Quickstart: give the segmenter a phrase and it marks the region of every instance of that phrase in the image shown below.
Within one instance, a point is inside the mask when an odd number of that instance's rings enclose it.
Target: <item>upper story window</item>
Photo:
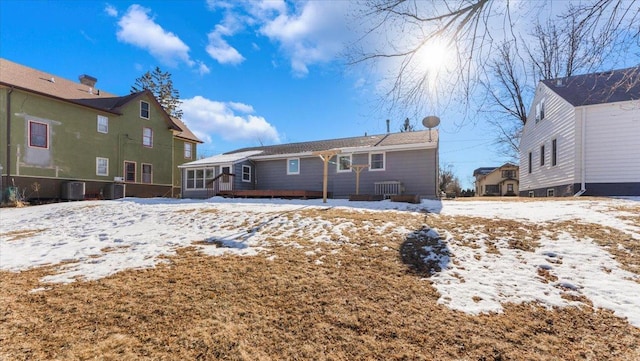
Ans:
[[[101,133],[108,133],[108,117],[102,116],[103,115],[98,115],[97,118],[97,131]]]
[[[536,108],[535,119],[536,123],[544,119],[545,115],[545,101],[543,98],[537,105],[536,103]]]
[[[544,166],[545,162],[545,146],[543,145],[541,145],[540,150],[540,166]]]
[[[108,164],[109,160],[110,159],[106,158],[97,157],[96,160],[96,175],[101,176],[108,176]]]
[[[532,154],[530,151],[528,154],[528,173],[531,174],[532,172]]]
[[[153,132],[151,128],[143,128],[143,145],[146,147],[152,147],[153,145]]]
[[[502,170],[502,178],[511,179],[515,179],[516,177],[516,170],[510,169],[512,170]]]
[[[243,165],[242,168],[242,181],[245,182],[251,182],[251,167],[247,165]]]
[[[371,170],[385,170],[385,153],[371,153],[370,155],[369,168]]]
[[[556,166],[557,164],[557,139],[553,139],[552,142],[552,151],[551,158],[552,166]]]
[[[150,107],[149,103],[144,101],[140,101],[140,117],[145,119],[149,119],[150,111]]]
[[[291,175],[300,174],[300,162],[299,158],[292,158],[287,160],[287,174]]]
[[[337,172],[351,172],[352,157],[350,154],[348,155],[338,155],[337,158]]]
[[[33,121],[29,121],[28,126],[29,124],[29,146],[32,147],[44,148],[48,148],[49,146],[48,124]]]
[[[187,142],[185,142],[184,145],[184,158],[187,159],[191,159],[192,157],[192,144]]]

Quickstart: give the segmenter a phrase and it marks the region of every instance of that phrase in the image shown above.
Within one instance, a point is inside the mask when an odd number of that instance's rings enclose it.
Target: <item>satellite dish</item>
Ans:
[[[436,116],[426,116],[422,121],[422,123],[425,127],[430,129],[435,127],[439,125],[440,123],[440,118]]]

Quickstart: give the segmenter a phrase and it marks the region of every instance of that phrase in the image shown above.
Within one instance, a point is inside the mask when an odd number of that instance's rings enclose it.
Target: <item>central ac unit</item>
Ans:
[[[61,195],[61,200],[83,200],[85,193],[85,182],[66,182],[62,184]]]

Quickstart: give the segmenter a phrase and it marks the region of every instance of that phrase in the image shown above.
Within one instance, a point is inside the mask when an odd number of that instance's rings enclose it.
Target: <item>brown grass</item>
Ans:
[[[181,249],[169,262],[148,270],[128,270],[98,281],[45,285],[50,289],[34,293],[29,290],[44,286],[37,280],[55,271],[52,266],[16,273],[0,272],[0,360],[414,360],[640,360],[640,331],[606,310],[594,309],[590,306],[549,309],[533,304],[505,305],[504,313],[474,316],[451,310],[437,303],[439,295],[428,281],[434,267],[417,267],[421,242],[434,242],[419,237],[407,238],[391,232],[374,232],[372,227],[381,227],[391,221],[408,229],[418,231],[426,224],[457,236],[474,224],[481,240],[468,239],[469,244],[495,241],[504,236],[524,243],[513,245],[527,251],[535,248],[537,230],[517,222],[411,214],[399,212],[353,212],[331,209],[326,211],[308,210],[285,216],[295,219],[302,217],[351,223],[349,243],[313,243],[301,236],[296,238],[299,248],[273,243],[268,253],[254,257],[226,256],[209,258],[193,248]],[[571,232],[596,232],[573,225]]]

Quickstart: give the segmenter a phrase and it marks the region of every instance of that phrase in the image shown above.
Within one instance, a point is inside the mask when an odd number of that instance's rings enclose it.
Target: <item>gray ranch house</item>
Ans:
[[[542,81],[538,84],[529,116],[524,127],[520,143],[520,196],[538,197],[581,196],[640,196],[640,66],[630,68]]]
[[[246,197],[321,197],[325,180],[329,198],[348,198],[354,195],[372,195],[379,199],[397,195],[411,195],[417,198],[436,198],[438,186],[438,130],[425,131],[390,133],[385,134],[245,148],[179,165],[182,176],[182,194],[184,198],[208,198],[216,195]]]

